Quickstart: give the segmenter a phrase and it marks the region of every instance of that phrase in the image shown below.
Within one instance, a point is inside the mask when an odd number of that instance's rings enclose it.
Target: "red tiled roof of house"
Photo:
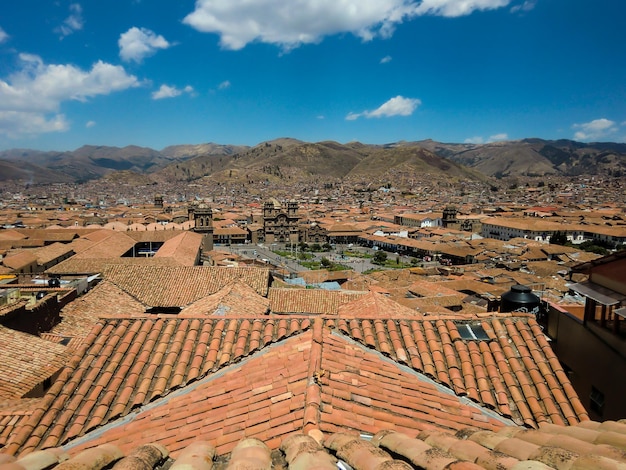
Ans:
[[[88,275],[102,273],[109,265],[122,265],[128,267],[133,266],[137,267],[154,266],[159,266],[163,267],[170,266],[179,266],[178,261],[173,258],[137,257],[119,258],[121,257],[105,258],[82,258],[76,255],[44,271],[48,274],[71,275]]]
[[[27,236],[15,230],[9,229],[5,229],[7,230],[1,230],[0,233],[0,240],[20,240],[26,238],[27,238]]]
[[[0,399],[15,399],[24,396],[39,384],[51,377],[65,366],[69,353],[65,346],[55,344],[31,335],[10,329],[0,325],[0,343],[2,347],[2,361],[0,361]]]
[[[42,266],[54,260],[63,256],[70,256],[75,253],[72,248],[70,244],[56,242],[49,245],[39,248],[32,250],[37,258],[38,264]]]
[[[340,306],[353,300],[365,294],[364,292],[331,291],[320,289],[269,288],[268,296],[272,313],[284,314],[293,313],[322,314],[336,314]]]
[[[228,453],[242,437],[259,437],[274,450],[288,433],[318,429],[330,433],[344,430],[373,433],[389,428],[412,433],[440,429],[452,432],[466,427],[494,431],[503,426],[517,424],[535,428],[550,423],[576,423],[588,417],[563,370],[535,321],[528,316],[503,315],[470,324],[484,328],[486,339],[462,339],[461,330],[469,322],[442,320],[316,318],[311,332],[309,319],[301,316],[252,318],[178,318],[170,316],[155,318],[104,319],[99,322],[26,423],[3,442],[7,453],[15,454],[63,444],[88,447],[109,441],[126,449],[144,443],[159,441],[174,451],[181,450],[202,434],[215,443],[219,454]]]
[[[0,442],[6,442],[11,435],[15,433],[18,429],[28,421],[34,409],[39,405],[41,398],[20,398],[22,399],[0,400]],[[2,463],[2,458],[7,456],[0,453],[0,463]]]
[[[61,311],[62,321],[52,328],[51,333],[59,336],[70,337],[86,337],[101,317],[123,317],[144,316],[147,307],[115,284],[105,280],[101,282],[87,293],[65,306]]]
[[[536,321],[530,317],[485,318],[480,321],[456,321],[440,319],[408,320],[333,320],[333,324],[343,333],[399,362],[404,363],[451,388],[459,395],[466,395],[472,400],[497,411],[503,416],[510,417],[520,424],[535,426],[539,423],[550,422],[559,424],[574,423],[588,418],[587,414],[564,371]],[[466,330],[467,326],[481,326],[489,340],[465,340],[461,334],[461,330]]]
[[[403,318],[401,317],[413,318],[422,317],[419,313],[392,300],[384,294],[373,292],[369,292],[348,303],[339,306],[336,313],[342,318],[365,318],[369,317],[386,318]]]
[[[3,258],[2,263],[7,267],[15,271],[17,271],[29,265],[37,263],[37,258],[35,253],[31,250],[23,250],[11,255],[7,256]]]
[[[178,264],[186,266],[194,266],[199,256],[200,247],[202,243],[203,235],[193,232],[182,232],[177,236],[167,240],[155,254],[154,258],[172,258],[176,260]]]
[[[308,319],[200,319],[165,317],[164,318],[106,319],[99,321],[72,360],[63,371],[29,421],[6,442],[0,442],[11,453],[38,448],[56,446],[112,421],[128,415],[134,410],[155,400],[169,396],[174,390],[185,387],[273,343],[307,329],[310,323]],[[212,393],[218,396],[224,393],[224,387],[213,388]],[[268,381],[276,380],[277,376],[268,375]],[[152,432],[161,432],[163,428],[155,428]],[[229,389],[235,386],[232,382],[227,385]]]
[[[216,293],[203,298],[193,303],[182,310],[178,316],[218,315],[220,316],[229,315],[254,316],[261,317],[269,312],[270,303],[268,299],[260,295],[248,285],[239,281],[235,281],[225,286]]]
[[[213,294],[231,282],[238,280],[247,284],[255,290],[258,294],[263,296],[267,295],[270,274],[268,269],[244,267],[174,266],[132,266],[110,265],[103,272],[104,278],[115,284],[147,306],[156,307],[184,307],[208,295]]]

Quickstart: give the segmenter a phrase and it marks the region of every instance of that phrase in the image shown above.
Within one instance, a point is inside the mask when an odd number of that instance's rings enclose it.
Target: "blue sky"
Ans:
[[[431,139],[446,142],[485,142],[533,137],[626,142],[626,51],[623,28],[626,6],[624,0],[303,0],[88,0],[68,1],[22,0],[4,2],[0,10],[0,149],[27,148],[70,151],[85,144],[123,146],[133,144],[160,149],[168,145],[211,142],[252,145],[282,136],[305,140],[377,143]]]

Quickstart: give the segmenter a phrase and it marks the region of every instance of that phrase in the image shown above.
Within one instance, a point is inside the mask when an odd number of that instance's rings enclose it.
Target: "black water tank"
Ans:
[[[532,291],[529,287],[521,285],[513,285],[510,290],[501,296],[501,303],[500,312],[522,312],[538,314],[541,310],[541,302],[539,297],[532,293]]]

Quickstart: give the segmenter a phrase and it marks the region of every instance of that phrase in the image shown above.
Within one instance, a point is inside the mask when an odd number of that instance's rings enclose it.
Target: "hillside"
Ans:
[[[291,139],[278,139],[263,143],[231,156],[203,156],[172,165],[156,173],[154,178],[173,180],[193,180],[203,177],[206,181],[238,183],[285,180],[292,183],[317,181],[321,179],[329,183],[343,179],[355,181],[367,181],[378,184],[404,180],[415,179],[415,175],[424,176],[431,180],[435,178],[450,179],[486,179],[480,173],[443,158],[417,145],[380,146],[351,143],[346,145],[331,141],[309,143]]]
[[[478,180],[485,180],[485,175],[456,163],[418,145],[404,144],[396,144],[379,147],[369,148],[369,155],[351,170],[349,175],[370,178],[386,179],[390,181],[396,181],[400,178],[414,178],[424,176],[430,179],[434,177],[441,176],[448,180],[459,180],[463,179]]]
[[[536,139],[478,144],[443,143],[430,140],[374,145],[353,142],[346,144],[330,141],[310,143],[288,138],[282,138],[259,144],[253,147],[215,144],[179,145],[167,147],[160,151],[138,146],[114,147],[86,145],[74,151],[60,152],[46,152],[24,149],[0,151],[0,181],[77,182],[95,179],[120,171],[126,171],[150,176],[150,181],[192,181],[203,178],[210,182],[228,182],[244,184],[257,181],[314,181],[322,178],[329,182],[345,179],[377,183],[402,179],[430,178],[483,180],[489,177],[543,176],[548,175],[576,176],[581,174],[621,176],[626,173],[626,144],[612,143],[583,143],[566,140],[551,141]]]
[[[498,177],[515,176],[536,176],[551,175],[576,176],[582,174],[608,174],[617,176],[626,171],[626,144],[612,143],[583,143],[567,140],[550,141],[539,139],[525,139],[517,141],[498,142],[485,144],[445,144],[429,140],[416,143],[421,146],[457,163],[474,169],[486,175]]]

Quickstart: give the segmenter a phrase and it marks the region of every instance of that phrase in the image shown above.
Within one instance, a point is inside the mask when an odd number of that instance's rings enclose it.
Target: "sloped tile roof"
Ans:
[[[80,258],[76,255],[46,270],[47,274],[71,275],[92,274],[102,273],[109,265],[120,265],[128,267],[133,266],[179,266],[179,264],[174,258],[156,258],[152,257],[148,258],[122,258],[118,257],[108,258]]]
[[[218,315],[222,316],[227,315],[256,316],[262,316],[268,313],[270,303],[268,299],[260,295],[248,285],[242,282],[236,281],[225,286],[216,293],[203,298],[193,303],[185,308],[180,312],[179,317],[187,316],[196,317],[199,315]]]
[[[6,444],[9,452],[55,446],[130,413],[135,409],[167,395],[171,392],[241,359],[265,346],[307,329],[310,323],[308,319],[184,319],[166,317],[154,319],[145,318],[127,319],[102,319],[97,324],[36,409],[29,420]]]
[[[103,258],[120,257],[134,246],[136,242],[124,233],[111,231],[103,231],[107,236],[98,237],[93,232],[85,237],[88,238],[96,241],[91,247],[75,256],[79,258]]]
[[[202,243],[203,236],[201,234],[186,231],[179,234],[179,235],[168,240],[164,243],[154,256],[156,258],[173,258],[180,264],[186,266],[191,266],[195,265],[199,255],[200,247]]]
[[[217,454],[228,454],[243,437],[253,437],[264,440],[272,448],[277,448],[282,438],[302,428],[304,413],[310,355],[311,332],[307,331],[297,338],[290,338],[279,344],[268,347],[234,367],[228,367],[140,409],[126,420],[119,420],[97,433],[88,434],[75,442],[76,448],[86,448],[106,442],[112,443],[127,451],[139,443],[160,442],[173,452],[178,452],[202,436],[214,443]]]
[[[270,302],[272,313],[282,314],[295,313],[322,314],[336,314],[340,306],[356,299],[365,294],[365,292],[330,291],[319,289],[269,288],[268,295]]]
[[[24,250],[3,258],[2,262],[5,266],[14,270],[19,270],[30,264],[37,264],[37,259],[36,254],[31,250]]]
[[[497,411],[500,415],[512,418],[516,423],[534,427],[541,423],[572,424],[588,419],[588,415],[557,358],[536,321],[530,317],[507,317],[501,318],[486,318],[475,322],[444,320],[355,320],[340,319],[328,321],[342,333],[386,355],[394,360],[407,365],[455,391],[457,395],[466,396],[477,403]],[[480,325],[489,338],[485,340],[464,340],[459,331],[467,325]]]
[[[394,429],[414,434],[422,430],[437,427],[456,430],[470,426],[482,429],[496,430],[503,426],[506,420],[494,413],[473,404],[468,400],[464,402],[449,389],[439,386],[435,382],[416,372],[346,339],[340,335],[332,334],[325,337],[321,365],[321,399],[319,428],[325,432],[337,432],[350,429],[373,434],[384,429]]]
[[[27,422],[32,412],[37,406],[42,398],[23,398],[18,400],[4,400],[0,401],[0,444],[5,443],[11,435]]]
[[[216,293],[224,286],[236,280],[246,283],[259,294],[266,297],[269,283],[269,269],[242,267],[235,268],[198,266],[181,266],[177,267],[161,266],[131,266],[109,265],[103,272],[104,278],[115,284],[147,306],[158,307],[183,307],[192,303],[203,297]]]
[[[61,311],[62,321],[53,327],[51,332],[57,335],[71,337],[86,337],[91,330],[101,317],[105,316],[110,317],[120,316],[124,317],[141,316],[145,314],[146,307],[136,299],[112,283],[106,280],[101,282],[83,296],[66,305]]]
[[[384,294],[374,292],[370,292],[348,303],[341,305],[337,310],[337,314],[343,318],[367,317],[390,318],[400,318],[404,317],[413,318],[422,317],[419,313],[392,300]]]
[[[35,386],[47,379],[65,366],[69,353],[64,346],[46,341],[34,336],[7,328],[0,324],[0,345],[2,352],[2,359],[0,363],[0,399],[12,399],[19,398],[31,391]]]
[[[59,378],[25,423],[18,427],[5,444],[7,452],[13,454],[69,443],[86,446],[110,441],[128,448],[138,443],[159,440],[179,450],[199,434],[212,433],[221,452],[228,452],[242,436],[259,436],[273,448],[286,433],[317,428],[329,433],[349,429],[372,433],[389,428],[413,433],[432,429],[457,430],[467,426],[492,431],[513,422],[534,428],[552,423],[576,423],[589,418],[535,321],[527,316],[483,319],[480,323],[488,337],[484,340],[462,340],[459,330],[466,322],[438,320],[316,318],[311,333],[307,317],[223,318],[180,318],[166,316],[158,318],[101,319]],[[260,411],[251,408],[257,403],[264,403]],[[267,415],[264,407],[277,410]]]

